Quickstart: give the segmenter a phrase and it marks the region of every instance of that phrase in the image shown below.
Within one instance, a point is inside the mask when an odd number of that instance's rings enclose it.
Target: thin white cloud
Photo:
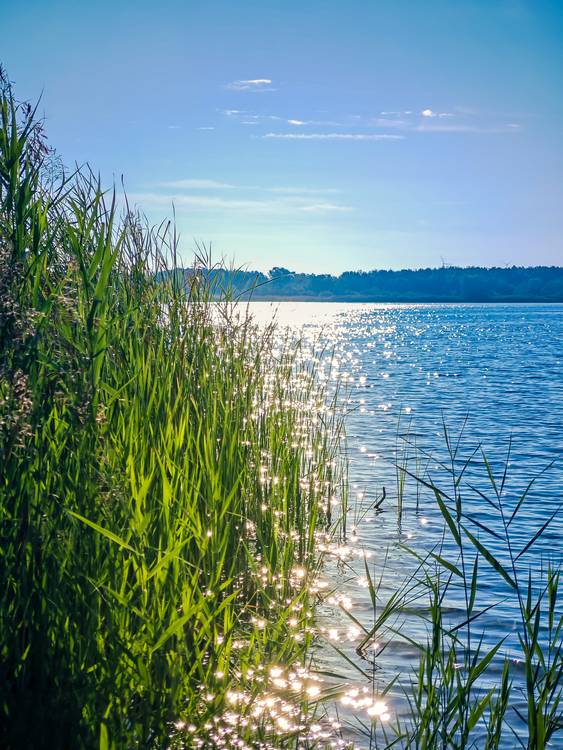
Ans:
[[[251,124],[264,124],[270,122],[283,122],[295,126],[334,126],[339,127],[344,124],[340,122],[325,120],[307,120],[296,117],[290,117],[273,114],[258,114],[249,110],[227,109],[222,109],[218,111],[224,115],[240,124],[250,125]]]
[[[427,108],[410,117],[399,118],[400,113],[388,111],[383,113],[378,117],[370,119],[364,118],[363,122],[366,126],[370,125],[378,128],[395,129],[406,133],[421,132],[434,133],[499,134],[517,131],[520,127],[518,123],[502,123],[496,116],[496,122],[486,121],[478,117],[478,113],[469,110],[463,111],[458,108],[453,112],[442,112]],[[407,114],[406,110],[403,115]]]
[[[437,112],[429,108],[422,110],[421,115],[425,118],[450,118],[456,116],[452,113],[448,112]]]
[[[255,79],[237,80],[227,83],[227,88],[238,91],[270,91],[275,90],[271,88],[272,80],[267,78],[259,78]]]
[[[210,131],[215,130],[215,126],[201,126],[196,129],[203,131]]]
[[[272,199],[233,199],[221,197],[177,193],[169,194],[145,192],[130,194],[129,199],[143,207],[158,208],[167,207],[173,204],[178,208],[183,208],[194,211],[226,211],[245,212],[257,214],[342,213],[354,211],[353,207],[334,203],[313,203],[302,197],[289,196]]]
[[[458,107],[452,112],[443,112],[429,108],[417,111],[409,110],[385,110],[380,112],[378,116],[350,115],[339,121],[308,120],[269,114],[258,114],[241,110],[222,110],[223,114],[246,126],[263,125],[273,121],[293,126],[290,132],[269,132],[252,136],[267,139],[290,140],[332,140],[367,141],[402,140],[410,133],[417,132],[456,133],[501,133],[518,130],[520,126],[516,123],[500,123],[497,116],[497,122],[479,122],[476,112]],[[314,127],[342,129],[343,133],[336,130],[328,132],[306,132]],[[395,131],[393,132],[365,132],[369,129]],[[295,132],[294,128],[303,129],[303,132]]]
[[[260,136],[264,139],[297,140],[336,140],[359,141],[403,140],[405,136],[394,134],[356,133],[276,133],[272,132]]]
[[[481,126],[469,124],[454,124],[434,122],[420,123],[415,129],[417,132],[438,133],[497,134],[515,132],[519,129],[518,125],[516,128],[511,125],[485,126]]]

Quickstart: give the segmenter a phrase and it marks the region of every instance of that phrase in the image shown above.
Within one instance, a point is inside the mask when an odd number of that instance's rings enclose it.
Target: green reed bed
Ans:
[[[318,689],[303,662],[310,642],[315,568],[315,531],[327,523],[331,499],[339,482],[338,426],[312,371],[297,347],[276,351],[271,328],[259,332],[208,284],[204,270],[195,270],[187,289],[167,268],[166,257],[174,261],[176,238],[169,226],[150,231],[130,210],[121,213],[88,169],[60,175],[32,108],[17,103],[3,78],[0,101],[0,746],[8,748],[107,748],[222,747],[252,737],[290,747],[303,702],[317,697]],[[281,714],[282,695],[259,696],[275,680],[294,695],[296,708]]]

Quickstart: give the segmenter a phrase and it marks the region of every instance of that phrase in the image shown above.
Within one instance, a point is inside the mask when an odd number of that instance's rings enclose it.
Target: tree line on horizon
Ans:
[[[348,271],[339,275],[293,272],[283,267],[274,267],[268,273],[244,270],[230,270],[223,267],[213,267],[206,272],[217,288],[229,289],[233,296],[244,299],[271,300],[283,299],[329,301],[414,302],[563,302],[563,267],[555,266],[513,267],[466,267],[445,266],[436,268],[393,270]],[[192,269],[177,269],[187,284]]]

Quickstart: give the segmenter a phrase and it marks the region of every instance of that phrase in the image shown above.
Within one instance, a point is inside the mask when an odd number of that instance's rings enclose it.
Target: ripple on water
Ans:
[[[333,365],[320,367],[329,383],[338,378],[348,385],[347,417],[348,453],[353,506],[349,524],[356,523],[357,537],[352,548],[348,540],[328,556],[325,573],[335,591],[325,601],[325,641],[336,640],[345,656],[364,670],[367,664],[356,653],[357,640],[330,636],[345,633],[350,624],[347,607],[366,625],[373,610],[365,579],[365,557],[357,548],[374,554],[369,563],[373,578],[382,581],[381,596],[391,596],[415,564],[398,544],[406,542],[421,554],[440,539],[442,523],[435,506],[407,474],[401,487],[394,464],[399,461],[416,475],[427,472],[439,483],[447,481],[441,464],[447,457],[443,426],[444,420],[459,446],[458,470],[479,444],[484,447],[494,472],[501,471],[512,439],[505,493],[509,504],[521,495],[530,479],[555,460],[553,468],[539,476],[511,529],[515,548],[520,550],[530,537],[561,504],[563,493],[562,463],[563,447],[563,305],[399,305],[308,303],[278,303],[252,303],[251,308],[258,319],[270,319],[275,309],[280,325],[302,330],[306,341],[322,343],[334,351]],[[491,609],[482,620],[486,648],[507,635],[506,651],[518,647],[512,633],[517,611],[513,600],[492,569],[482,565],[480,580],[484,601]],[[389,642],[376,660],[378,682],[411,673],[416,649],[398,638]],[[551,527],[522,561],[537,576],[550,560],[560,564],[563,515],[556,515]],[[466,493],[467,512],[475,519],[494,530],[499,525],[498,513],[476,493]],[[480,491],[489,491],[480,453],[468,461],[467,475]],[[426,638],[417,612],[404,610],[400,625],[415,638]],[[339,653],[327,647],[324,658],[334,671],[349,672],[350,666]],[[487,541],[494,554],[505,560],[503,547],[493,536]],[[375,513],[369,504],[384,494],[383,513]],[[397,515],[398,496],[402,497],[402,516]]]

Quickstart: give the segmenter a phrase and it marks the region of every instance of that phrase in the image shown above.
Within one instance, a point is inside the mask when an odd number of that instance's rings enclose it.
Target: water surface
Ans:
[[[561,563],[563,516],[556,512],[563,498],[563,402],[563,305],[442,305],[298,303],[252,303],[251,310],[261,321],[276,315],[279,325],[301,331],[309,346],[335,352],[330,378],[337,376],[348,386],[346,425],[347,429],[351,503],[348,519],[350,547],[368,552],[370,571],[375,581],[381,579],[381,597],[390,596],[417,566],[401,545],[406,543],[421,554],[433,548],[441,539],[443,523],[434,503],[420,484],[396,470],[397,461],[415,475],[430,476],[447,490],[448,479],[440,465],[449,458],[443,425],[449,430],[451,445],[459,444],[457,467],[478,449],[466,472],[469,484],[493,496],[480,451],[484,449],[494,471],[501,477],[511,443],[505,494],[507,505],[513,504],[533,477],[540,475],[511,529],[514,547],[519,550],[554,512],[553,523],[522,561],[538,580],[548,562]],[[358,635],[337,602],[346,597],[354,614],[367,628],[373,620],[373,608],[367,591],[363,556],[355,553],[344,561],[326,563],[325,576],[336,593],[323,611],[326,639],[321,658],[323,665],[352,684],[362,676],[329,644],[333,643],[354,663],[372,675],[378,689],[398,673],[401,677],[389,700],[396,712],[406,711],[401,691],[416,665],[417,650],[402,638],[388,638],[363,659],[356,654]],[[487,647],[507,636],[502,654],[517,656],[518,645],[515,633],[516,603],[491,567],[483,566],[480,575],[482,605],[495,605],[480,622]],[[500,528],[499,514],[478,495],[468,489],[464,498],[468,512],[491,528]],[[424,624],[415,613],[406,610],[398,625],[414,639],[425,639]],[[491,550],[504,561],[505,552],[502,543],[486,538]],[[380,514],[372,506],[386,488]],[[354,725],[350,709],[343,708],[343,720]],[[456,600],[452,598],[450,616],[456,618]],[[361,746],[361,729],[352,732]],[[404,488],[397,484],[398,476],[406,477]],[[402,498],[402,513],[398,513],[399,494]],[[541,473],[551,462],[551,470]]]

